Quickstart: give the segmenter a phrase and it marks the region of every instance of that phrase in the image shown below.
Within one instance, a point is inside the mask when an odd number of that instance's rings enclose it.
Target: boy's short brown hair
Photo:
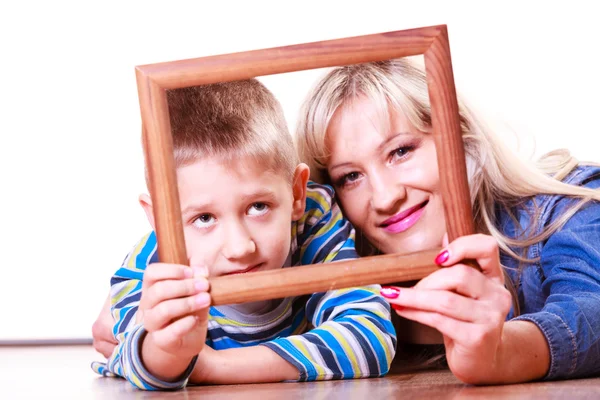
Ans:
[[[236,81],[170,90],[167,95],[176,167],[182,167],[206,157],[218,157],[229,163],[249,158],[276,172],[284,174],[291,181],[298,162],[298,156],[280,104],[271,92],[255,78],[241,81]]]

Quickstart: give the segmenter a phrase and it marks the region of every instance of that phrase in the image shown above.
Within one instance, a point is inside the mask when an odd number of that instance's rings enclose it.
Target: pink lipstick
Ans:
[[[393,233],[399,233],[407,230],[415,224],[419,220],[423,213],[428,202],[428,200],[401,212],[386,220],[381,224],[381,227],[388,232]]]

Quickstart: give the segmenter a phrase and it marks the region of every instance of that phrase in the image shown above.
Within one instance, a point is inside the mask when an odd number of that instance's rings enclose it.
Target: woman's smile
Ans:
[[[425,208],[430,200],[427,200],[404,211],[400,212],[392,217],[387,219],[380,225],[386,232],[393,233],[398,233],[403,232],[407,230],[416,224],[425,211]]]

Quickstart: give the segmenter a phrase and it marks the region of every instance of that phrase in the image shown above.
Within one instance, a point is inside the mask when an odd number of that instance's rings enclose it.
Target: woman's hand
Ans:
[[[505,320],[511,306],[511,295],[505,287],[503,274],[499,259],[499,251],[497,241],[491,236],[478,234],[459,238],[451,243],[436,258],[436,263],[447,268],[442,268],[422,280],[412,288],[383,288],[381,294],[388,299],[392,306],[400,316],[435,328],[443,334],[448,364],[453,373],[464,382],[475,384],[494,382],[497,380],[499,358]],[[466,259],[475,259],[481,267],[481,272],[460,262]]]
[[[112,331],[113,325],[113,319],[110,310],[110,294],[106,300],[97,318],[92,327],[93,345],[94,349],[104,356],[105,358],[109,358],[112,354],[117,344],[117,341],[113,335]]]

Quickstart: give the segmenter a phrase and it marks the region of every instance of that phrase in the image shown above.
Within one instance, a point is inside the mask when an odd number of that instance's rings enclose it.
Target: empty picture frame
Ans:
[[[465,160],[447,30],[445,25],[413,29],[214,56],[137,66],[136,74],[142,121],[145,158],[153,204],[160,262],[188,264],[184,240],[166,92],[167,90],[304,70],[353,64],[419,55],[423,54],[431,106],[433,135],[437,153],[441,190],[449,240],[474,232]],[[420,279],[437,269],[433,262],[437,251],[433,250],[405,255],[390,254],[332,263],[220,277],[210,279],[210,291],[213,305],[239,303],[301,295],[341,288],[377,283],[382,284]]]

